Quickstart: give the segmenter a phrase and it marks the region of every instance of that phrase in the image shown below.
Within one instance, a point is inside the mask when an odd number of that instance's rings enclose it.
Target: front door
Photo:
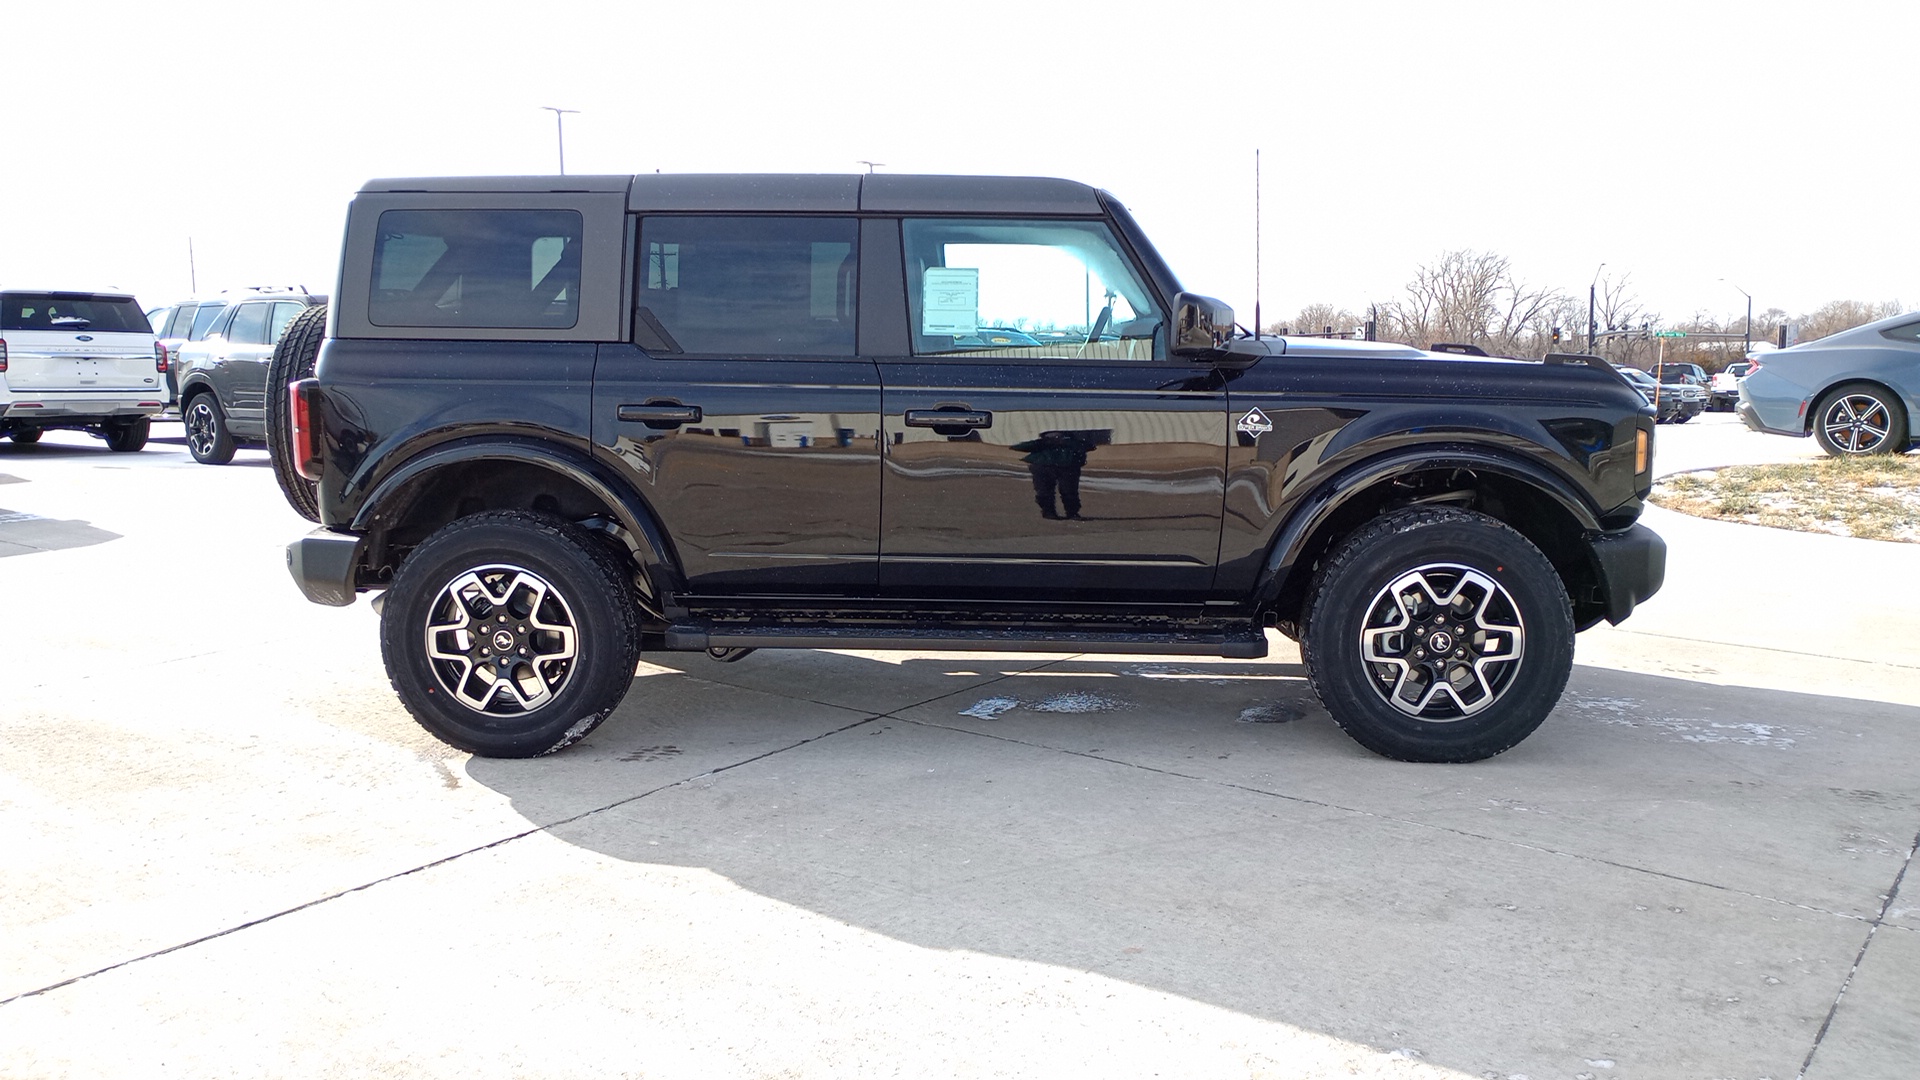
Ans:
[[[1190,599],[1211,584],[1219,547],[1228,429],[1226,392],[1212,371],[1167,357],[1165,313],[1104,223],[1093,221],[995,221],[976,219],[907,219],[901,223],[912,356],[883,359],[886,458],[879,584],[889,594],[960,598],[1039,597],[1109,602]]]
[[[880,385],[874,363],[856,358],[854,317],[858,258],[857,221],[852,218],[660,215],[643,218],[637,248],[635,342],[600,347],[593,389],[594,454],[625,472],[633,489],[648,501],[667,533],[692,595],[713,597],[779,593],[870,594],[875,584],[880,514]]]

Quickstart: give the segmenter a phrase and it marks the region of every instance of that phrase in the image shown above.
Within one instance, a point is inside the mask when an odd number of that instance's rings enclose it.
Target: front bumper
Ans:
[[[1656,593],[1664,582],[1667,546],[1660,536],[1641,523],[1620,532],[1601,534],[1589,542],[1600,573],[1600,584],[1607,622],[1617,624],[1627,618],[1638,604]]]
[[[286,558],[289,572],[309,602],[331,606],[350,606],[357,598],[356,575],[364,540],[360,537],[320,528],[288,545]]]

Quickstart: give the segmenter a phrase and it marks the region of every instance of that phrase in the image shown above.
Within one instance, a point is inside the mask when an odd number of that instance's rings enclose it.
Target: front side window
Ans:
[[[902,224],[915,355],[980,355],[1011,358],[1068,358],[1145,360],[1164,355],[1164,314],[1104,223],[1057,221],[1010,222],[957,219],[909,219]]]
[[[373,325],[402,327],[572,328],[578,320],[582,216],[576,211],[536,210],[390,210],[380,214],[368,311]]]
[[[848,218],[649,216],[640,225],[636,341],[650,352],[727,356],[851,356],[856,352],[855,323],[857,221]]]

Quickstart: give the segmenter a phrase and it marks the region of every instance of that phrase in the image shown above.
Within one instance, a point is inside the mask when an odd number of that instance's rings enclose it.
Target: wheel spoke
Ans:
[[[1489,706],[1511,682],[1525,651],[1525,629],[1511,596],[1487,574],[1467,566],[1434,563],[1403,574],[1377,593],[1361,635],[1361,655],[1373,674],[1372,685],[1399,711],[1428,720],[1447,721],[1474,715]]]
[[[515,566],[489,565],[462,572],[443,588],[430,613],[425,630],[428,659],[446,692],[474,711],[496,716],[533,712],[549,704],[568,681],[578,650],[578,630],[569,607],[556,589],[537,574]]]

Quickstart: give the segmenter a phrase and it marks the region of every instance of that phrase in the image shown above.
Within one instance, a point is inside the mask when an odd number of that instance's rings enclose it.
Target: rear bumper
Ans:
[[[1736,412],[1746,426],[1753,431],[1770,434],[1798,437],[1805,437],[1810,433],[1802,428],[1780,428],[1767,425],[1753,404],[1743,397],[1736,405]]]
[[[356,575],[363,543],[363,538],[320,528],[288,545],[286,558],[289,572],[304,595],[310,602],[331,606],[350,606],[357,598]]]
[[[132,419],[158,415],[164,406],[164,394],[148,391],[67,393],[53,392],[42,393],[14,391],[10,394],[0,394],[0,418],[10,421],[40,421],[50,424],[69,424],[95,419]]]
[[[1591,540],[1590,545],[1600,572],[1606,620],[1616,625],[1627,618],[1638,604],[1656,593],[1664,581],[1667,548],[1664,539],[1644,525],[1636,524],[1621,532],[1603,534]]]

